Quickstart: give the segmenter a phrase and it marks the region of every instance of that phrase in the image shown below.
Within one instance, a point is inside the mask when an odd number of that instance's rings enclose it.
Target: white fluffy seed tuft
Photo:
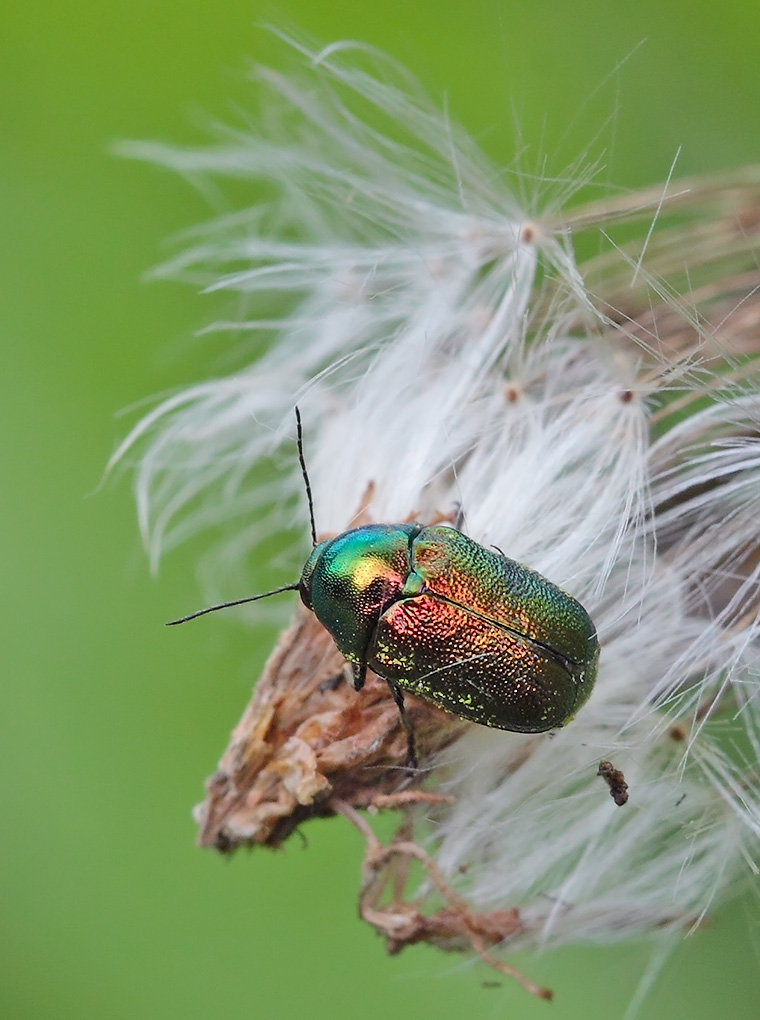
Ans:
[[[231,375],[199,383],[159,404],[126,438],[113,460],[139,449],[135,480],[140,522],[154,565],[162,552],[201,527],[231,521],[234,557],[242,562],[286,502],[308,538],[305,500],[294,447],[294,404],[302,409],[318,529],[329,533],[347,529],[371,487],[370,515],[378,521],[426,520],[462,505],[469,535],[538,570],[582,600],[598,627],[602,650],[598,687],[575,721],[557,734],[528,737],[475,727],[444,753],[436,771],[440,788],[457,799],[431,822],[430,844],[447,879],[476,906],[489,910],[519,907],[526,928],[508,947],[610,939],[690,927],[755,864],[760,833],[759,634],[760,407],[753,347],[731,346],[753,332],[738,320],[750,310],[758,283],[756,241],[736,208],[757,202],[756,174],[720,187],[710,183],[589,209],[566,219],[521,209],[498,172],[469,139],[431,106],[409,78],[366,48],[334,46],[306,57],[303,81],[258,68],[256,77],[269,95],[262,127],[226,132],[216,146],[188,151],[154,144],[128,144],[123,150],[206,182],[227,177],[253,183],[255,204],[195,232],[187,248],[158,272],[235,295],[241,314],[217,327],[260,338],[250,364]],[[640,265],[634,243],[577,268],[570,241],[574,231],[609,229],[625,214],[645,225],[647,260]],[[617,808],[594,773],[601,757],[623,770],[631,792],[628,805]],[[290,470],[276,486],[257,483],[256,467],[282,447]],[[654,210],[665,220],[671,203],[682,219],[649,235]],[[376,60],[381,76],[360,66]]]

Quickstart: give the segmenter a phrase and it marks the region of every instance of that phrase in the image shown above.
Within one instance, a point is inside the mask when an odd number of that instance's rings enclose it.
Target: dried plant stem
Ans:
[[[460,949],[463,937],[489,967],[515,980],[532,995],[550,1001],[553,997],[552,991],[529,980],[520,971],[492,955],[488,948],[500,944],[521,927],[517,911],[500,911],[489,914],[477,914],[445,879],[441,871],[429,854],[416,842],[395,837],[387,847],[381,844],[368,822],[349,804],[334,797],[331,802],[336,812],[344,816],[363,836],[366,844],[359,898],[360,916],[385,937],[390,952],[396,953],[406,946],[421,941],[432,941],[444,948]],[[409,903],[396,898],[382,908],[379,903],[387,888],[388,868],[397,859],[418,861],[447,906],[425,917]]]

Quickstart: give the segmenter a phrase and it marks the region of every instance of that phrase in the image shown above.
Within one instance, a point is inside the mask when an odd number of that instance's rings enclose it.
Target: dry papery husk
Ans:
[[[447,746],[470,725],[410,695],[405,698],[405,707],[414,732],[422,768],[413,774],[405,767],[407,742],[400,715],[386,683],[370,672],[362,692],[356,693],[347,678],[344,662],[329,635],[310,611],[299,605],[293,621],[279,639],[215,773],[206,781],[207,798],[196,810],[200,844],[228,854],[241,845],[277,847],[308,818],[343,814],[357,829],[366,841],[359,898],[360,915],[384,936],[389,953],[397,953],[406,946],[424,941],[450,951],[472,947],[492,968],[516,978],[531,993],[548,999],[552,995],[491,954],[488,950],[521,929],[518,910],[477,913],[448,885],[430,856],[414,839],[414,807],[422,804],[429,810],[451,798],[425,791],[425,761]],[[422,866],[446,905],[432,914],[423,914],[415,903],[404,898],[411,863],[415,861]],[[390,845],[382,845],[358,809],[398,811],[402,821]]]
[[[448,950],[472,949],[490,966],[517,979],[531,994],[550,999],[551,991],[533,984],[490,951],[522,928],[518,909],[477,913],[448,885],[414,833],[446,798],[425,789],[430,774],[424,765],[471,726],[408,694],[405,703],[416,737],[421,768],[412,774],[405,768],[406,736],[386,682],[370,673],[360,694],[354,691],[333,640],[311,613],[299,605],[292,623],[280,637],[215,773],[206,781],[207,797],[196,810],[200,844],[228,854],[241,845],[276,848],[309,818],[344,815],[361,834],[366,844],[358,902],[361,916],[382,935],[391,954],[413,943],[427,942]],[[660,374],[698,357],[706,383],[651,407],[652,428],[657,430],[667,415],[687,412],[690,402],[708,399],[711,385],[724,386],[734,374],[757,370],[749,363],[760,353],[760,272],[756,258],[760,231],[760,171],[754,168],[727,177],[687,182],[581,208],[547,229],[562,229],[577,237],[623,230],[625,238],[579,266],[594,302],[606,320],[595,327],[613,349],[639,357],[643,373]],[[443,906],[425,915],[406,890],[412,863],[424,870]],[[382,809],[398,812],[400,826],[387,846],[378,840],[367,819]],[[551,280],[543,280],[535,297],[538,310],[556,300]],[[526,736],[525,755],[531,754],[532,739]],[[660,223],[650,234],[655,212]]]

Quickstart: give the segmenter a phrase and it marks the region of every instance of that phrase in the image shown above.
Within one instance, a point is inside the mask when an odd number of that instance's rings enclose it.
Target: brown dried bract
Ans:
[[[448,885],[432,858],[412,839],[414,806],[423,805],[432,810],[453,798],[418,788],[425,777],[424,761],[453,741],[468,724],[408,694],[404,703],[414,729],[423,770],[410,777],[405,766],[407,743],[399,714],[386,682],[369,673],[365,688],[358,694],[344,677],[345,663],[329,635],[310,612],[299,606],[293,624],[282,634],[216,772],[207,782],[207,798],[196,810],[200,844],[228,853],[241,845],[278,846],[302,821],[315,816],[343,815],[364,835],[366,846],[359,897],[359,914],[384,938],[390,954],[424,941],[447,951],[473,950],[487,965],[516,980],[533,995],[550,1000],[552,991],[537,985],[490,952],[524,929],[517,909],[478,913]],[[414,859],[421,865],[445,905],[431,913],[424,914],[416,901],[405,898],[409,866]],[[390,845],[382,845],[357,809],[396,810],[402,818]]]
[[[529,981],[515,969],[492,955],[491,950],[524,929],[516,909],[477,913],[445,881],[434,861],[412,838],[414,806],[425,805],[430,811],[453,798],[419,788],[425,778],[424,761],[453,741],[469,724],[407,694],[405,708],[413,727],[422,769],[411,776],[405,766],[407,742],[401,719],[386,682],[369,672],[362,692],[355,692],[346,674],[346,665],[331,637],[310,611],[299,605],[293,624],[281,635],[217,769],[207,782],[207,799],[196,809],[200,844],[228,853],[242,845],[278,846],[307,818],[343,814],[365,836],[366,847],[359,898],[359,914],[384,938],[389,953],[396,954],[406,947],[424,941],[446,950],[472,949],[487,965],[513,978],[538,998],[551,999],[551,991]],[[445,905],[425,915],[416,901],[404,899],[410,861],[419,861]],[[401,823],[389,846],[383,846],[356,809],[399,811]]]
[[[241,845],[278,846],[304,819],[335,814],[334,797],[355,807],[366,807],[424,780],[424,770],[410,777],[405,767],[406,739],[397,709],[385,682],[369,672],[364,689],[358,694],[347,680],[336,681],[345,672],[345,663],[330,636],[311,613],[299,605],[293,624],[281,635],[215,773],[207,780],[207,798],[196,810],[200,844],[228,852]],[[415,734],[423,767],[425,759],[451,742],[466,724],[410,695],[404,700]]]

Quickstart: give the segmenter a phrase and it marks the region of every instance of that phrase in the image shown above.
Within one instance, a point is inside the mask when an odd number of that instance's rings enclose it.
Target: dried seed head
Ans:
[[[584,602],[597,626],[602,650],[597,690],[573,722],[554,736],[492,732],[410,701],[424,768],[411,785],[402,767],[404,737],[386,686],[371,681],[359,695],[337,680],[344,666],[327,634],[301,609],[275,650],[198,812],[202,842],[227,851],[242,843],[276,845],[309,815],[341,813],[361,829],[368,844],[360,906],[394,951],[417,940],[473,951],[510,973],[496,950],[682,930],[746,874],[760,835],[759,757],[760,397],[758,391],[760,170],[675,184],[569,211],[527,216],[482,153],[409,85],[374,78],[353,64],[351,47],[336,46],[308,57],[306,84],[263,69],[257,74],[282,114],[279,134],[229,133],[218,145],[197,151],[133,144],[128,152],[192,173],[264,181],[280,195],[212,225],[161,271],[239,294],[246,310],[234,329],[264,332],[270,341],[255,362],[230,377],[203,382],[163,402],[137,426],[119,451],[140,446],[137,486],[140,521],[153,558],[190,531],[222,519],[239,523],[220,571],[244,557],[282,517],[283,492],[289,493],[309,535],[297,461],[286,445],[293,472],[274,488],[257,486],[251,469],[289,436],[296,399],[304,412],[318,528],[339,534],[359,520],[432,522],[462,506],[469,535],[534,568]],[[398,839],[382,848],[358,809],[392,806],[401,816]],[[595,778],[598,762],[610,755],[614,792],[628,783],[636,796],[619,812]],[[578,266],[572,244],[585,233],[614,242]],[[421,889],[407,889],[409,860],[420,861],[427,877]],[[381,115],[394,123],[387,136],[374,125]]]

